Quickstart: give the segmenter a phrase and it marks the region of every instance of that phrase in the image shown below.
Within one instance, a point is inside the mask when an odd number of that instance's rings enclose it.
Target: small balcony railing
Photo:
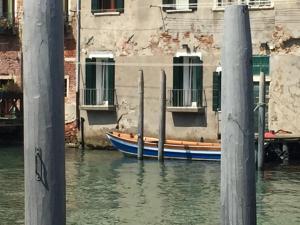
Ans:
[[[200,108],[204,106],[203,103],[204,91],[199,89],[173,89],[168,91],[168,97],[169,95],[168,102],[168,107],[195,107]]]
[[[113,106],[115,102],[115,90],[113,89],[82,89],[81,92],[81,105],[88,106],[100,106],[102,105]]]

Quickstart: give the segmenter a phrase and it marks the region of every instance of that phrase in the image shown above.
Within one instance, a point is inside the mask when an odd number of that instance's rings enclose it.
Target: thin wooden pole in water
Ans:
[[[224,38],[222,54],[222,89],[222,126],[221,130],[222,134],[221,181],[221,225],[256,225],[256,219],[255,162],[253,118],[253,86],[251,62],[252,56],[252,50],[250,26],[248,7],[243,5],[225,7],[224,30]]]
[[[62,225],[66,224],[65,185],[65,163],[64,140],[64,53],[63,2],[59,0],[24,0],[24,37],[23,41],[24,63],[24,154],[25,180],[25,225]]]
[[[264,143],[265,123],[265,76],[264,72],[260,72],[259,92],[259,102],[258,129],[258,147],[257,162],[257,166],[259,170],[262,170],[263,169],[264,161]]]
[[[80,36],[81,32],[81,0],[77,0],[76,9],[77,18],[76,23],[77,21],[76,28],[77,31],[76,36],[76,117],[77,129],[80,130],[81,126],[80,110],[79,105],[80,107],[80,56],[80,46],[81,38],[80,40],[81,34]]]
[[[162,70],[161,73],[161,77],[160,81],[161,85],[160,102],[160,117],[159,134],[158,153],[158,159],[159,161],[163,161],[164,159],[164,151],[165,135],[166,117],[166,75],[164,70]]]
[[[80,119],[81,129],[81,133],[80,131],[81,135],[81,140],[80,147],[81,149],[85,149],[85,135],[84,133],[85,129],[84,131],[85,124],[84,126],[85,120],[82,116]]]
[[[138,128],[138,159],[142,160],[143,159],[144,143],[144,78],[143,71],[141,70],[139,70],[139,79],[138,84],[139,102],[139,109]]]

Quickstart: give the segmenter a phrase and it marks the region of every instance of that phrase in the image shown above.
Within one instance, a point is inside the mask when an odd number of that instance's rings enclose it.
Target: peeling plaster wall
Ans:
[[[177,115],[167,112],[167,134],[170,138],[197,139],[201,137],[208,139],[216,139],[218,130],[218,117],[212,110],[212,74],[220,64],[220,50],[222,45],[223,25],[224,12],[212,10],[214,1],[208,0],[198,1],[198,8],[195,12],[179,13],[170,13],[162,12],[158,6],[162,4],[162,0],[126,0],[124,13],[118,15],[94,16],[91,12],[91,0],[82,1],[82,28],[81,33],[82,63],[89,54],[94,51],[111,51],[114,55],[117,63],[116,70],[117,109],[115,113],[81,111],[86,120],[86,135],[92,139],[97,138],[106,131],[118,127],[121,131],[136,132],[137,124],[137,75],[139,69],[143,69],[145,74],[145,104],[146,108],[145,121],[145,134],[157,136],[158,132],[158,111],[159,75],[162,68],[166,69],[168,90],[172,88],[172,59],[176,52],[182,51],[182,45],[187,45],[192,52],[200,52],[203,57],[203,83],[207,101],[207,106],[205,114],[187,114]],[[252,32],[253,54],[259,54],[275,56],[279,54],[290,55],[299,53],[299,46],[300,30],[298,25],[300,20],[300,4],[296,2],[285,2],[274,0],[274,8],[259,10],[251,10],[250,15]],[[84,67],[81,81],[82,88],[85,74]],[[282,69],[286,66],[281,63],[277,66]],[[273,68],[270,75],[272,86],[273,72]],[[124,66],[117,66],[121,62]],[[278,115],[278,122],[282,117]],[[150,62],[153,66],[149,67]]]
[[[271,130],[277,130],[281,129],[293,132],[293,134],[300,134],[300,62],[300,56],[286,55],[278,55],[272,57],[271,60],[272,68],[271,66],[272,77],[272,81],[270,85],[270,91],[269,114],[269,125]]]

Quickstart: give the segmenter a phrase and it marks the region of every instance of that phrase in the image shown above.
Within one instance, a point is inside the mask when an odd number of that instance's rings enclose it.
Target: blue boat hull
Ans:
[[[175,149],[171,149],[165,148],[164,151],[164,158],[176,159],[195,160],[208,160],[219,161],[221,158],[221,151],[215,150],[216,151],[201,150],[197,150]],[[137,144],[129,142],[111,135],[108,132],[107,136],[111,142],[112,145],[121,152],[125,154],[130,155],[136,156],[138,147]],[[157,147],[144,146],[144,157],[150,157],[157,158],[158,154],[158,150]]]

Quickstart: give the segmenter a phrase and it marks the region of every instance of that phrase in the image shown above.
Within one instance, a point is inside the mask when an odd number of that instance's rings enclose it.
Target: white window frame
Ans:
[[[108,106],[108,100],[106,101],[103,100],[103,97],[105,89],[104,87],[109,85],[103,83],[104,79],[104,76],[106,76],[106,80],[108,83],[108,69],[107,65],[101,65],[101,61],[111,58],[113,59],[114,57],[113,53],[109,51],[93,51],[95,52],[90,52],[89,57],[90,58],[96,58],[96,91],[97,89],[96,96],[96,105],[103,105]],[[102,73],[104,72],[105,74]]]
[[[169,5],[173,7],[176,9],[169,9],[165,11],[168,13],[185,12],[191,12],[194,10],[190,9],[190,7],[189,0],[176,0],[181,2],[179,3],[174,3]],[[163,7],[166,7],[166,5],[163,5]],[[187,3],[182,3],[185,1]]]
[[[249,9],[273,9],[274,7],[274,0],[233,0],[233,2],[227,2],[230,0],[221,0],[221,6],[219,6],[219,0],[214,0],[214,3],[213,10],[219,11],[220,10],[224,10],[226,5],[232,5],[243,4],[248,5]],[[262,4],[259,4],[260,3]]]
[[[192,76],[192,72],[191,67],[190,63],[188,62],[191,57],[199,57],[199,58],[202,62],[202,53],[200,52],[190,52],[192,53],[184,52],[176,52],[175,57],[183,57],[184,61],[183,62],[184,66],[183,67],[183,90],[192,90],[192,83],[193,81],[191,80]],[[183,98],[184,105],[192,105],[189,107],[196,108],[197,106],[197,102],[192,102],[192,94],[190,93],[186,94],[184,94],[184,100]]]

